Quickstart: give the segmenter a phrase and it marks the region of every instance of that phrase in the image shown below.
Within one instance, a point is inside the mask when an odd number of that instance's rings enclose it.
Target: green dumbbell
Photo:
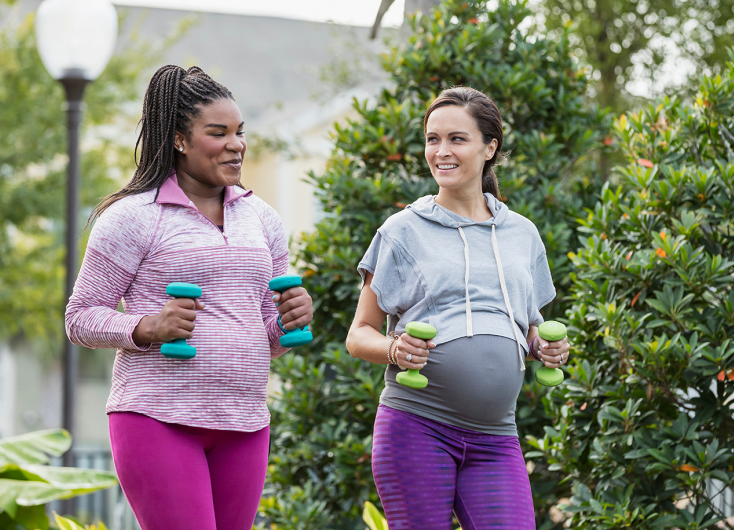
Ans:
[[[161,353],[166,357],[174,359],[185,360],[193,358],[196,354],[196,348],[188,344],[185,339],[175,339],[172,341],[161,345]],[[202,297],[202,290],[198,285],[178,282],[169,283],[166,289],[166,294],[178,298],[185,298],[196,299]]]
[[[538,326],[538,332],[541,339],[551,342],[558,341],[567,336],[567,330],[565,325],[556,321],[547,321]],[[550,368],[543,366],[537,370],[535,375],[538,383],[545,386],[556,386],[560,384],[564,381],[564,372],[558,368]]]
[[[285,334],[279,338],[281,346],[288,348],[304,345],[312,341],[313,337],[312,333],[308,330],[308,326],[291,330],[287,330],[282,326],[279,315],[278,320],[278,325]],[[272,279],[269,283],[269,290],[282,293],[291,288],[299,286],[303,283],[300,276],[296,275],[282,275]]]
[[[398,383],[404,386],[417,389],[421,389],[426,387],[428,383],[427,379],[424,375],[420,374],[418,369],[408,369],[408,370],[397,374],[396,379]],[[437,333],[436,328],[429,324],[421,322],[411,322],[406,325],[406,333],[411,336],[425,340],[433,339]]]

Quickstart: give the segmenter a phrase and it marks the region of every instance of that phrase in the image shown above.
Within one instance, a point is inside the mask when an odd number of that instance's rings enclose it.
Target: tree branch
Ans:
[[[370,32],[370,39],[374,40],[376,37],[381,24],[382,19],[391,6],[394,2],[394,0],[382,0],[379,8],[373,25]]]

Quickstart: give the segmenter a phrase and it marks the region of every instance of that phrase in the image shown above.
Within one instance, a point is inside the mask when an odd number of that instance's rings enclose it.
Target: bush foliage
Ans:
[[[551,42],[531,37],[520,27],[530,14],[524,2],[501,0],[491,12],[484,1],[447,0],[433,13],[413,19],[410,40],[382,58],[392,84],[372,101],[354,101],[358,118],[334,127],[334,150],[324,173],[310,175],[326,215],[313,233],[302,235],[296,262],[314,299],[316,338],[308,350],[301,349],[273,362],[273,370],[284,383],[282,396],[273,407],[270,493],[263,502],[263,513],[279,528],[362,528],[361,515],[365,501],[378,502],[371,471],[371,435],[379,396],[382,390],[384,368],[351,358],[343,344],[357,304],[360,280],[356,268],[378,227],[391,215],[419,197],[438,191],[425,160],[422,121],[427,106],[442,89],[462,84],[482,90],[496,100],[505,120],[505,150],[510,156],[499,172],[500,186],[511,208],[535,221],[544,239],[560,297],[550,312],[561,313],[571,265],[567,252],[577,237],[569,218],[576,218],[585,206],[591,206],[603,184],[594,171],[594,150],[601,147],[608,129],[607,115],[583,101],[589,79],[569,54],[567,34]],[[549,419],[544,416],[538,388],[529,369],[517,409],[519,432],[541,436]],[[546,520],[547,508],[556,501],[558,476],[549,473],[541,463],[531,476],[539,520]]]
[[[605,186],[599,202],[580,223],[588,236],[574,260],[570,335],[578,355],[569,372],[573,378],[546,398],[546,407],[555,419],[544,438],[535,443],[541,456],[569,477],[574,493],[567,511],[571,528],[711,528],[722,516],[720,486],[734,483],[734,423],[732,404],[734,389],[734,129],[734,61],[721,76],[704,78],[694,103],[667,98],[635,114],[621,116],[614,124],[616,138],[629,162],[618,169],[622,184]]]

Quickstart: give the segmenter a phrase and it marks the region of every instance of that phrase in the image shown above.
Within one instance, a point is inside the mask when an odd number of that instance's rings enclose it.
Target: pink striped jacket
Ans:
[[[66,330],[71,342],[91,348],[117,348],[107,412],[132,411],[166,422],[213,429],[253,432],[269,425],[270,415],[265,402],[270,360],[286,352],[277,342],[282,333],[277,323],[278,314],[267,285],[271,278],[286,272],[288,264],[288,242],[281,219],[272,208],[251,192],[237,187],[227,187],[224,198],[224,232],[200,212],[178,186],[175,173],[163,184],[157,197],[155,190],[123,198],[107,209],[94,225],[74,291],[66,310]],[[159,344],[135,345],[131,334],[143,316],[157,314],[170,298],[164,290],[169,282],[192,282],[202,287],[204,309],[198,312],[193,338],[187,341],[198,349],[192,360],[174,360],[161,356]],[[125,313],[115,310],[121,300]]]

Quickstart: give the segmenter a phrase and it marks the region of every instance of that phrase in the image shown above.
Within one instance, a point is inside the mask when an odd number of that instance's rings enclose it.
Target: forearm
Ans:
[[[369,325],[364,325],[360,326],[351,326],[346,342],[347,349],[351,356],[365,360],[374,364],[388,364],[387,349],[392,341],[392,337],[387,337]]]
[[[88,307],[76,310],[74,307],[67,309],[66,320],[66,328],[69,339],[72,343],[90,348],[106,348],[146,350],[150,348],[150,342],[135,340],[134,332],[144,315],[129,315],[104,307]]]

